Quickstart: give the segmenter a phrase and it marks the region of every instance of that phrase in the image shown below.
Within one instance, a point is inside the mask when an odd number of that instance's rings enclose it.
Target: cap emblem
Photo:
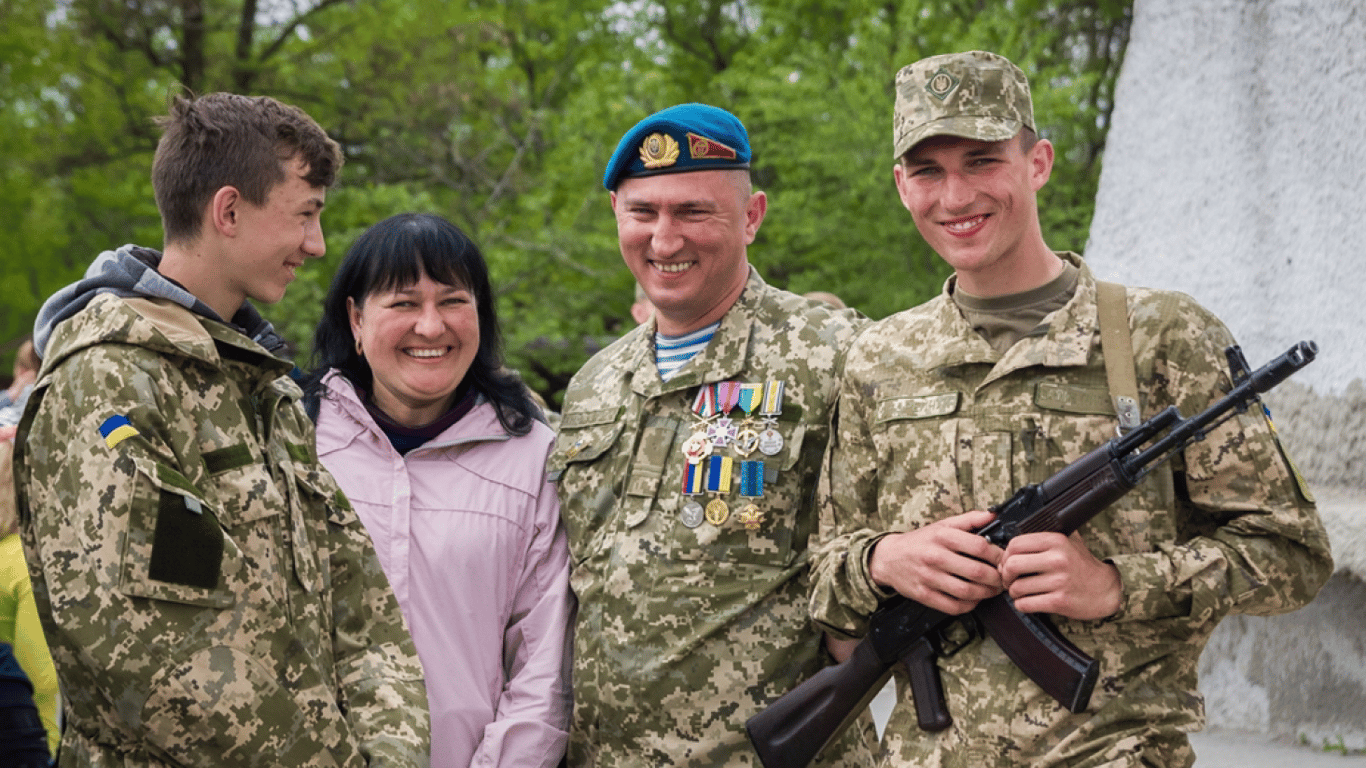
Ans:
[[[952,94],[960,84],[960,80],[948,72],[945,68],[941,67],[930,78],[925,89],[933,96],[942,101]]]
[[[653,169],[671,166],[678,160],[680,153],[679,144],[669,135],[662,133],[652,133],[644,139],[639,149],[639,155],[646,169]]]
[[[691,132],[687,134],[691,159],[714,159],[733,160],[737,159],[737,153],[735,149],[709,138]]]

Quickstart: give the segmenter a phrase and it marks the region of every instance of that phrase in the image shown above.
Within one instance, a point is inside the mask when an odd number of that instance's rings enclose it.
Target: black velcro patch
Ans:
[[[191,505],[198,506],[197,502],[187,503],[188,496],[161,489],[148,576],[158,581],[205,589],[215,589],[219,584],[224,548],[224,535],[215,517],[205,509],[191,510]]]
[[[244,443],[240,443],[202,454],[202,459],[209,473],[213,475],[252,464],[255,460],[249,447]]]

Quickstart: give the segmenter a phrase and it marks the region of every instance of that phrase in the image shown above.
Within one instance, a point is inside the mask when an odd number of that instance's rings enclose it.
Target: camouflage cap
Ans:
[[[894,114],[894,158],[899,158],[922,140],[939,135],[947,135],[986,141],[1001,141],[1013,137],[1024,127],[1035,128],[1028,82],[1023,72],[1006,58],[990,52],[969,51],[928,57],[902,68],[897,75]]]

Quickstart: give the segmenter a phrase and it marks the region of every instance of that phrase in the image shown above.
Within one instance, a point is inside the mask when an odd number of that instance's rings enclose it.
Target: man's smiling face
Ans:
[[[763,193],[751,193],[747,171],[711,170],[623,179],[611,197],[618,227],[620,249],[626,263],[656,308],[660,332],[673,335],[689,332],[719,319],[741,293],[748,275],[746,248],[754,239],[767,207]]]
[[[896,184],[903,204],[911,213],[919,231],[932,248],[955,270],[966,289],[972,282],[997,282],[1000,275],[1011,270],[1019,260],[1030,257],[1029,246],[1039,240],[1035,194],[1047,180],[1051,169],[1051,153],[1046,142],[1040,141],[1029,150],[1022,150],[1020,135],[1006,141],[990,142],[947,136],[934,137],[917,144],[894,169]]]

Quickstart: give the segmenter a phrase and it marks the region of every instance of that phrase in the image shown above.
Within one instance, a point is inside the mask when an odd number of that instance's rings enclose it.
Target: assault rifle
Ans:
[[[1019,613],[1007,592],[983,601],[967,616],[950,616],[898,595],[886,600],[871,617],[867,635],[847,661],[823,669],[746,721],[747,732],[765,768],[803,768],[870,703],[899,661],[907,665],[920,727],[933,732],[951,726],[935,658],[943,653],[944,631],[960,620],[978,624],[1026,674],[1072,713],[1086,710],[1100,665],[1061,635],[1044,614]],[[1233,345],[1226,350],[1235,386],[1227,395],[1198,415],[1184,420],[1174,405],[1089,453],[1045,481],[1019,489],[1008,501],[992,508],[997,518],[976,532],[1001,548],[1018,535],[1042,531],[1070,534],[1136,486],[1154,468],[1250,405],[1316,357],[1317,345],[1304,340],[1251,374],[1240,349]]]

